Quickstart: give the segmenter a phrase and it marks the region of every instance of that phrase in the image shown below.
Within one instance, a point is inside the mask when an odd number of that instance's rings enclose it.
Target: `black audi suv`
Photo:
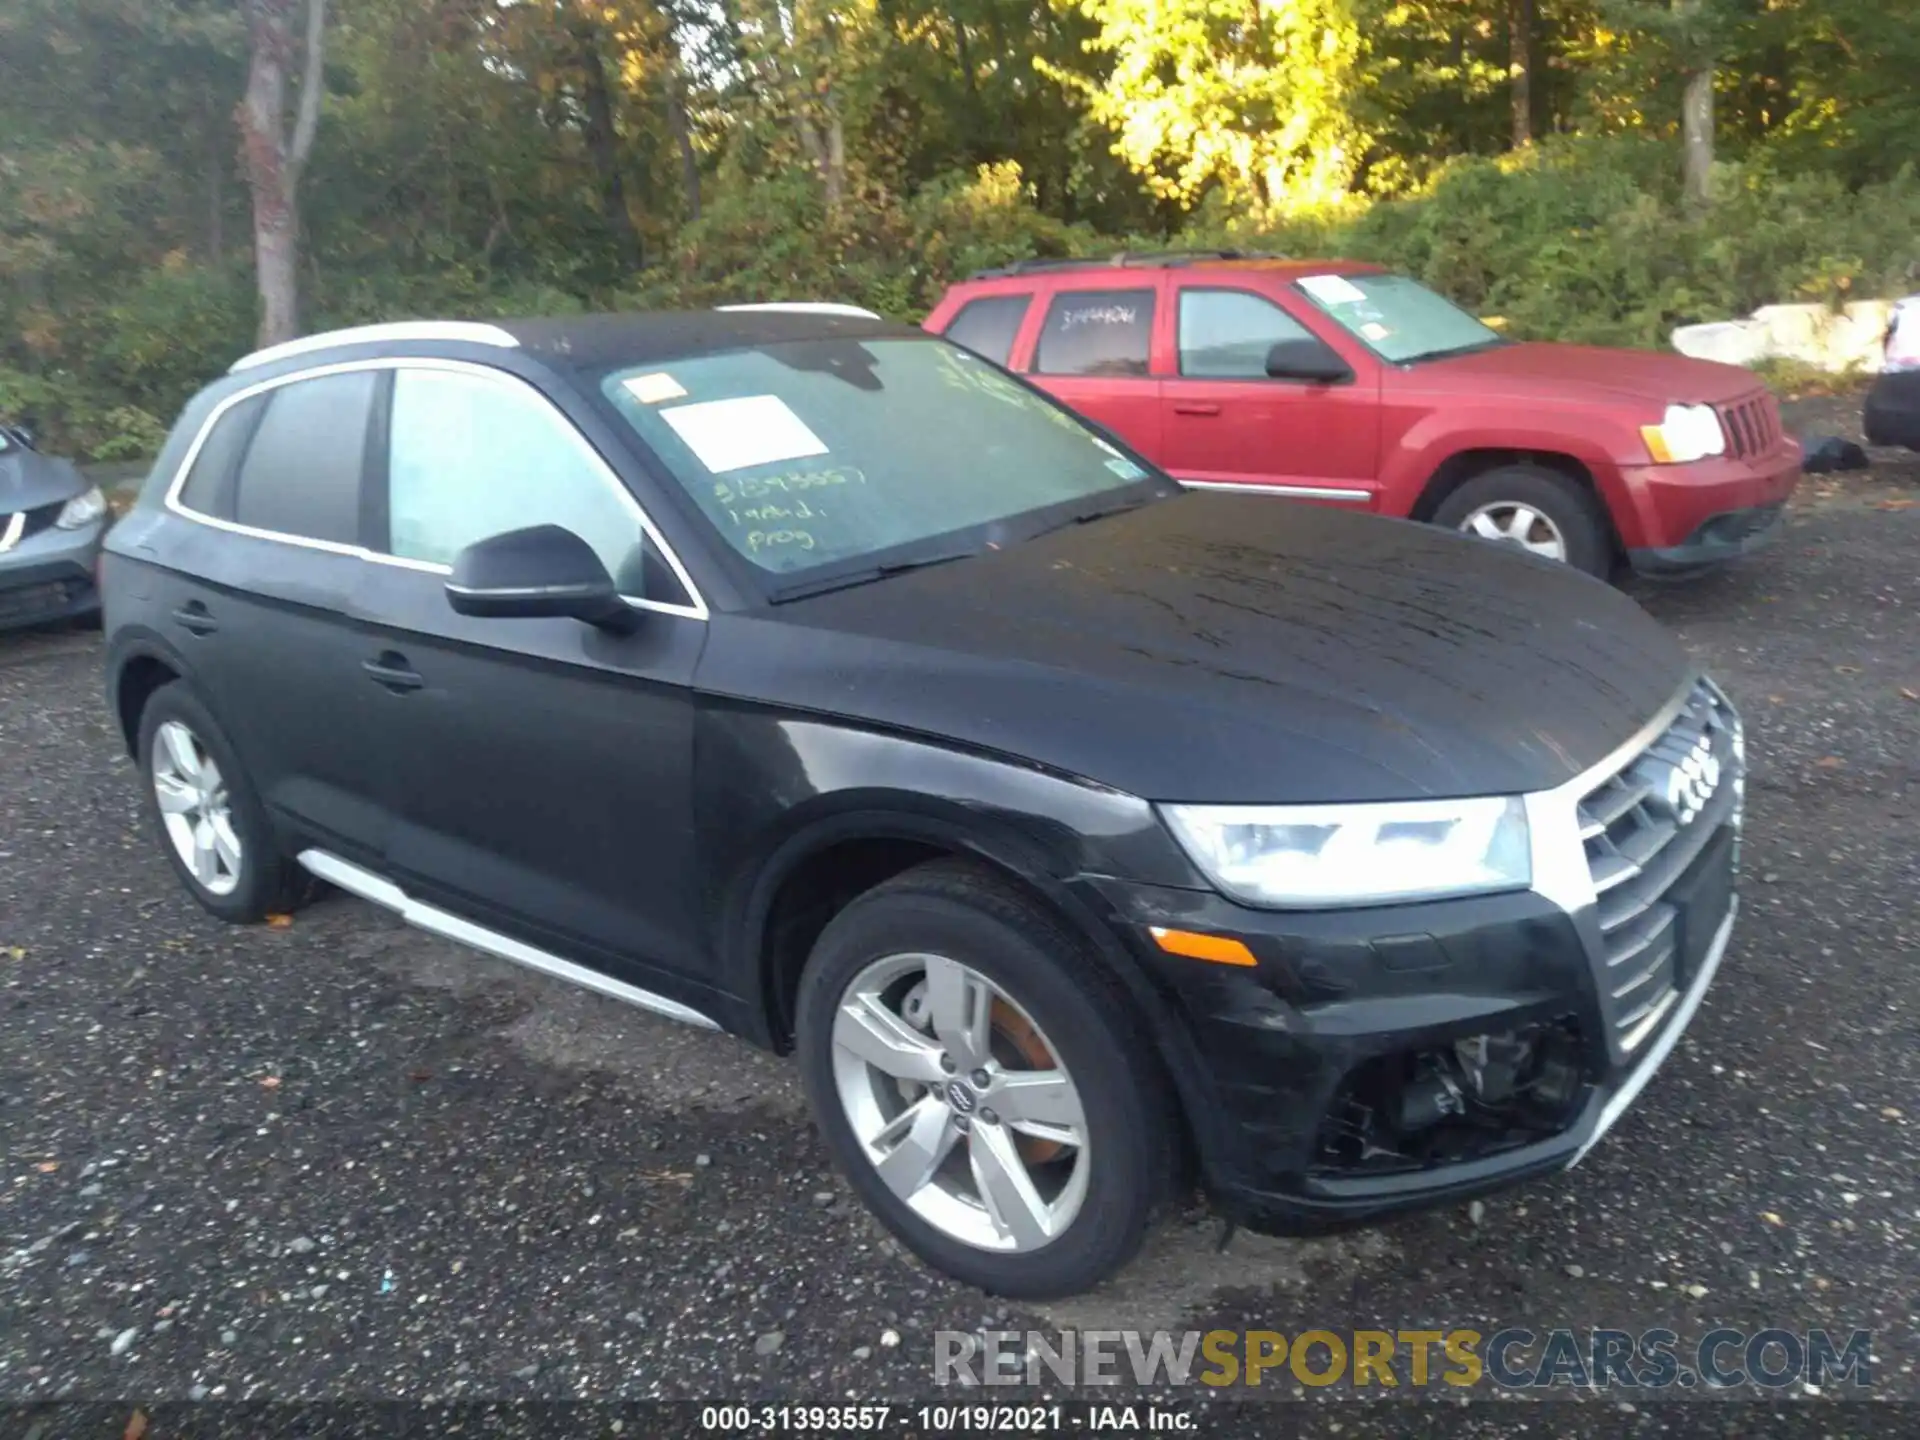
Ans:
[[[1727,698],[1632,601],[1565,567],[1427,527],[1245,495],[1189,492],[1016,377],[933,335],[861,316],[760,311],[386,326],[319,336],[250,356],[188,404],[138,502],[106,542],[107,690],[169,860],[203,906],[237,923],[300,903],[325,882],[475,947],[685,1021],[797,1054],[824,1141],[877,1215],[931,1263],[993,1292],[1034,1297],[1082,1290],[1124,1264],[1165,1204],[1196,1182],[1229,1219],[1298,1232],[1465,1196],[1577,1162],[1635,1099],[1700,1005],[1731,934],[1743,783],[1741,726]]]

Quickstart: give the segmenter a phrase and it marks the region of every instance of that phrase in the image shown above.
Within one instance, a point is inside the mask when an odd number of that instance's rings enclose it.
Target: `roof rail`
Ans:
[[[774,312],[824,314],[863,318],[881,319],[877,312],[853,305],[835,302],[763,302],[759,303],[723,305],[714,308],[724,312]]]
[[[402,321],[356,327],[313,334],[250,353],[233,363],[228,373],[237,373],[300,355],[344,345],[385,341],[452,341],[515,348],[519,342],[507,331],[492,324],[449,321]]]
[[[1263,259],[1278,260],[1289,258],[1273,252],[1257,252],[1232,249],[1187,249],[1149,252],[1120,251],[1109,257],[1045,258],[1024,259],[1002,266],[974,272],[968,279],[988,279],[1057,270],[1104,267],[1165,268],[1206,261]]]

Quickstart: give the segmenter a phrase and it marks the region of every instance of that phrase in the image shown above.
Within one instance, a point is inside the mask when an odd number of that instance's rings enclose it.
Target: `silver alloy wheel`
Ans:
[[[1538,555],[1563,562],[1568,559],[1565,539],[1557,525],[1542,511],[1520,502],[1496,502],[1479,507],[1463,518],[1458,528],[1462,531],[1493,540],[1516,545]]]
[[[834,1020],[832,1061],[839,1100],[856,1139],[885,1184],[923,1220],[950,1238],[984,1250],[1021,1253],[1037,1250],[1067,1232],[1085,1198],[1091,1168],[1087,1129],[1078,1091],[1051,1043],[1013,999],[982,974],[948,957],[903,953],[871,963],[844,990]]]
[[[151,753],[152,781],[163,825],[179,859],[200,885],[214,896],[228,896],[238,887],[242,866],[242,848],[233,826],[230,799],[226,783],[212,755],[188,727],[179,721],[167,720],[156,730]]]

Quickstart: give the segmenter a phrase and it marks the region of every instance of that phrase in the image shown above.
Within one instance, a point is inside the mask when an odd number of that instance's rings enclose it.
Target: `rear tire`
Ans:
[[[166,855],[187,891],[209,912],[232,923],[256,922],[273,913],[289,913],[312,895],[317,883],[281,850],[258,797],[226,735],[208,709],[184,682],[172,681],[153,692],[142,709],[137,751],[142,774],[145,806]]]
[[[814,1114],[840,1168],[880,1220],[931,1266],[990,1293],[1021,1298],[1060,1297],[1089,1289],[1128,1263],[1174,1191],[1179,1120],[1157,1053],[1120,989],[1083,941],[1052,913],[993,875],[963,862],[943,860],[916,867],[853,901],[825,928],[803,974],[797,1004],[797,1049]],[[869,1062],[870,1034],[884,1035],[885,1070]],[[947,1023],[958,1013],[977,1022],[966,1037]]]
[[[1591,575],[1607,578],[1614,564],[1612,534],[1606,514],[1590,491],[1577,481],[1557,471],[1541,466],[1524,463],[1500,466],[1476,476],[1459,486],[1438,506],[1431,520],[1434,524],[1560,560]],[[1531,536],[1533,544],[1521,547],[1521,535]],[[1548,555],[1543,547],[1552,543],[1559,553]]]

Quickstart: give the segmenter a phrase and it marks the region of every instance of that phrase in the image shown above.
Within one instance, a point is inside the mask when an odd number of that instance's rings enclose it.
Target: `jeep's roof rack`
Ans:
[[[1208,261],[1268,259],[1281,260],[1289,257],[1271,252],[1257,252],[1234,249],[1186,249],[1148,252],[1119,251],[1108,257],[1038,258],[1015,261],[1003,266],[978,271],[967,277],[972,280],[996,278],[1059,270],[1108,267],[1163,268]]]

